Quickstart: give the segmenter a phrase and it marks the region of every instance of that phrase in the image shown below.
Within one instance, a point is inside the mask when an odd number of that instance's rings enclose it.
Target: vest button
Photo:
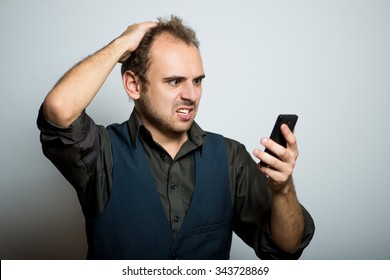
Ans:
[[[179,216],[175,216],[174,219],[174,220],[177,224],[178,222],[179,224],[180,218]]]
[[[175,183],[171,183],[170,188],[171,186],[171,189],[175,190],[177,187]]]

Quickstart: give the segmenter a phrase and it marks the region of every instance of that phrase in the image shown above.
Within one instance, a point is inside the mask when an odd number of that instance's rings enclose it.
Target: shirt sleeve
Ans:
[[[279,248],[273,240],[270,231],[269,223],[270,219],[271,192],[267,185],[267,177],[257,169],[256,163],[247,151],[244,145],[230,139],[225,139],[228,153],[229,163],[229,171],[233,205],[234,205],[234,221],[233,228],[235,233],[248,245],[253,248],[259,258],[264,259],[298,259],[301,255],[304,249],[310,242],[314,233],[314,222],[308,211],[302,206],[305,222],[304,236],[300,248],[294,253],[288,253]]]
[[[101,213],[108,199],[109,191],[111,187],[111,174],[112,158],[108,134],[104,127],[96,125],[90,117],[84,111],[70,126],[65,128],[57,126],[46,119],[43,114],[42,105],[38,113],[37,125],[40,131],[40,140],[44,154],[55,166],[74,188],[75,188],[84,213],[88,217],[92,217]]]

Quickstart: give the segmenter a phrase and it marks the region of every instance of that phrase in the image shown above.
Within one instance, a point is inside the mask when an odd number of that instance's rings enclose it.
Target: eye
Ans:
[[[168,84],[171,86],[176,86],[180,84],[181,80],[182,79],[175,79],[168,81]]]
[[[203,84],[202,83],[203,78],[197,78],[193,80],[193,84],[198,86],[199,85]]]

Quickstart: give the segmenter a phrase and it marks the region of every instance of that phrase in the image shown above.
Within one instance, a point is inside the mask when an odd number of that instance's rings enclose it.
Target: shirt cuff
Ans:
[[[262,259],[283,259],[288,260],[299,259],[302,254],[304,250],[309,244],[313,237],[315,229],[314,221],[308,211],[301,205],[304,217],[305,223],[303,238],[300,246],[298,250],[293,253],[286,252],[278,247],[272,237],[270,230],[269,224],[270,223],[266,222],[262,230],[262,234],[260,235],[259,246],[255,246],[260,249],[255,251],[258,257]]]
[[[61,127],[53,123],[46,119],[43,113],[43,106],[41,105],[38,115],[37,121],[37,125],[41,133],[41,143],[43,143],[57,139],[60,139],[64,145],[71,145],[79,142],[83,140],[89,132],[90,127],[91,119],[85,112],[85,110],[81,113],[79,117],[68,127]]]

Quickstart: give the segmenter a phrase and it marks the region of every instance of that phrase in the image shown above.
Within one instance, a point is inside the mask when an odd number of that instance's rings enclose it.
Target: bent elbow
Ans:
[[[43,103],[43,113],[46,119],[52,123],[60,127],[68,127],[77,119],[78,115],[63,100],[54,97],[49,94],[45,99]]]

